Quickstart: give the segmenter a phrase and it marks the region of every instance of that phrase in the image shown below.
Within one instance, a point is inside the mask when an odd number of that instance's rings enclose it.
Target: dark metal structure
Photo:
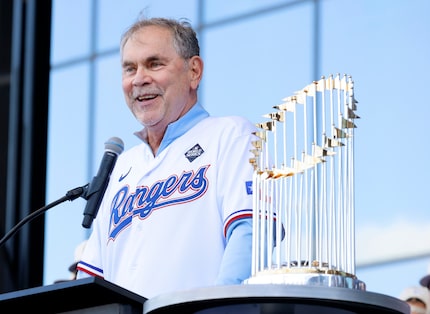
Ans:
[[[408,314],[410,309],[407,303],[396,298],[376,293],[346,288],[287,284],[243,284],[245,285],[215,286],[163,294],[147,300],[144,304],[143,314],[159,314],[182,313],[207,314],[222,314],[226,313],[233,314],[279,314],[283,313],[298,314]]]
[[[46,164],[48,113],[51,27],[51,0],[1,0],[0,5],[0,142],[0,233],[2,237],[21,221],[25,217],[45,205]],[[43,285],[44,233],[44,216],[42,215],[24,226],[0,248],[0,293]]]

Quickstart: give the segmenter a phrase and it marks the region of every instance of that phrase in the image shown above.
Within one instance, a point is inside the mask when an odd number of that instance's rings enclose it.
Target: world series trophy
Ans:
[[[354,83],[351,76],[336,74],[313,82],[291,96],[284,98],[281,104],[274,106],[274,111],[263,115],[266,120],[257,124],[257,140],[253,144],[251,163],[254,168],[253,177],[253,224],[251,274],[242,284],[205,287],[161,295],[145,301],[143,314],[191,313],[196,314],[276,314],[280,313],[303,314],[317,313],[322,314],[406,314],[411,312],[407,303],[396,298],[368,291],[364,282],[358,279],[355,273],[354,135],[357,105],[354,95]]]
[[[253,188],[253,240],[252,275],[245,283],[276,283],[321,286],[340,287],[362,290],[366,289],[365,283],[359,280],[355,275],[354,182],[354,134],[357,105],[357,101],[354,97],[354,84],[351,76],[337,74],[313,82],[291,96],[284,98],[282,103],[274,107],[276,111],[263,115],[267,120],[257,124],[259,141],[254,142],[254,157],[250,161],[254,167]]]

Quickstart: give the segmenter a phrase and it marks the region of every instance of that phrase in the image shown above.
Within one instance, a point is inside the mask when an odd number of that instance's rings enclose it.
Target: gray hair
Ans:
[[[183,19],[177,20],[166,18],[142,18],[137,21],[126,30],[121,37],[120,45],[121,53],[125,44],[136,32],[145,27],[150,26],[158,26],[170,30],[173,36],[173,44],[178,54],[184,59],[188,59],[194,56],[199,56],[200,50],[196,33],[189,22]]]

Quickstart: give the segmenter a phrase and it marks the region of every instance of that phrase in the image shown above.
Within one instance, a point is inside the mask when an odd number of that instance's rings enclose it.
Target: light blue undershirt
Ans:
[[[199,122],[205,118],[209,116],[209,114],[200,104],[196,103],[186,114],[176,121],[169,124],[158,149],[156,155],[158,155],[169,145],[176,139],[181,136],[189,130]],[[145,134],[145,129],[134,134],[147,144],[147,138],[142,134]]]

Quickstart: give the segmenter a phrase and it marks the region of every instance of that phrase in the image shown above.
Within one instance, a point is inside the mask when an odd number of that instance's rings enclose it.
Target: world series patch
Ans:
[[[247,181],[245,182],[246,190],[246,191],[248,195],[252,195],[252,181]]]
[[[194,146],[185,153],[185,157],[191,162],[204,153],[204,151],[199,144],[197,144]]]

